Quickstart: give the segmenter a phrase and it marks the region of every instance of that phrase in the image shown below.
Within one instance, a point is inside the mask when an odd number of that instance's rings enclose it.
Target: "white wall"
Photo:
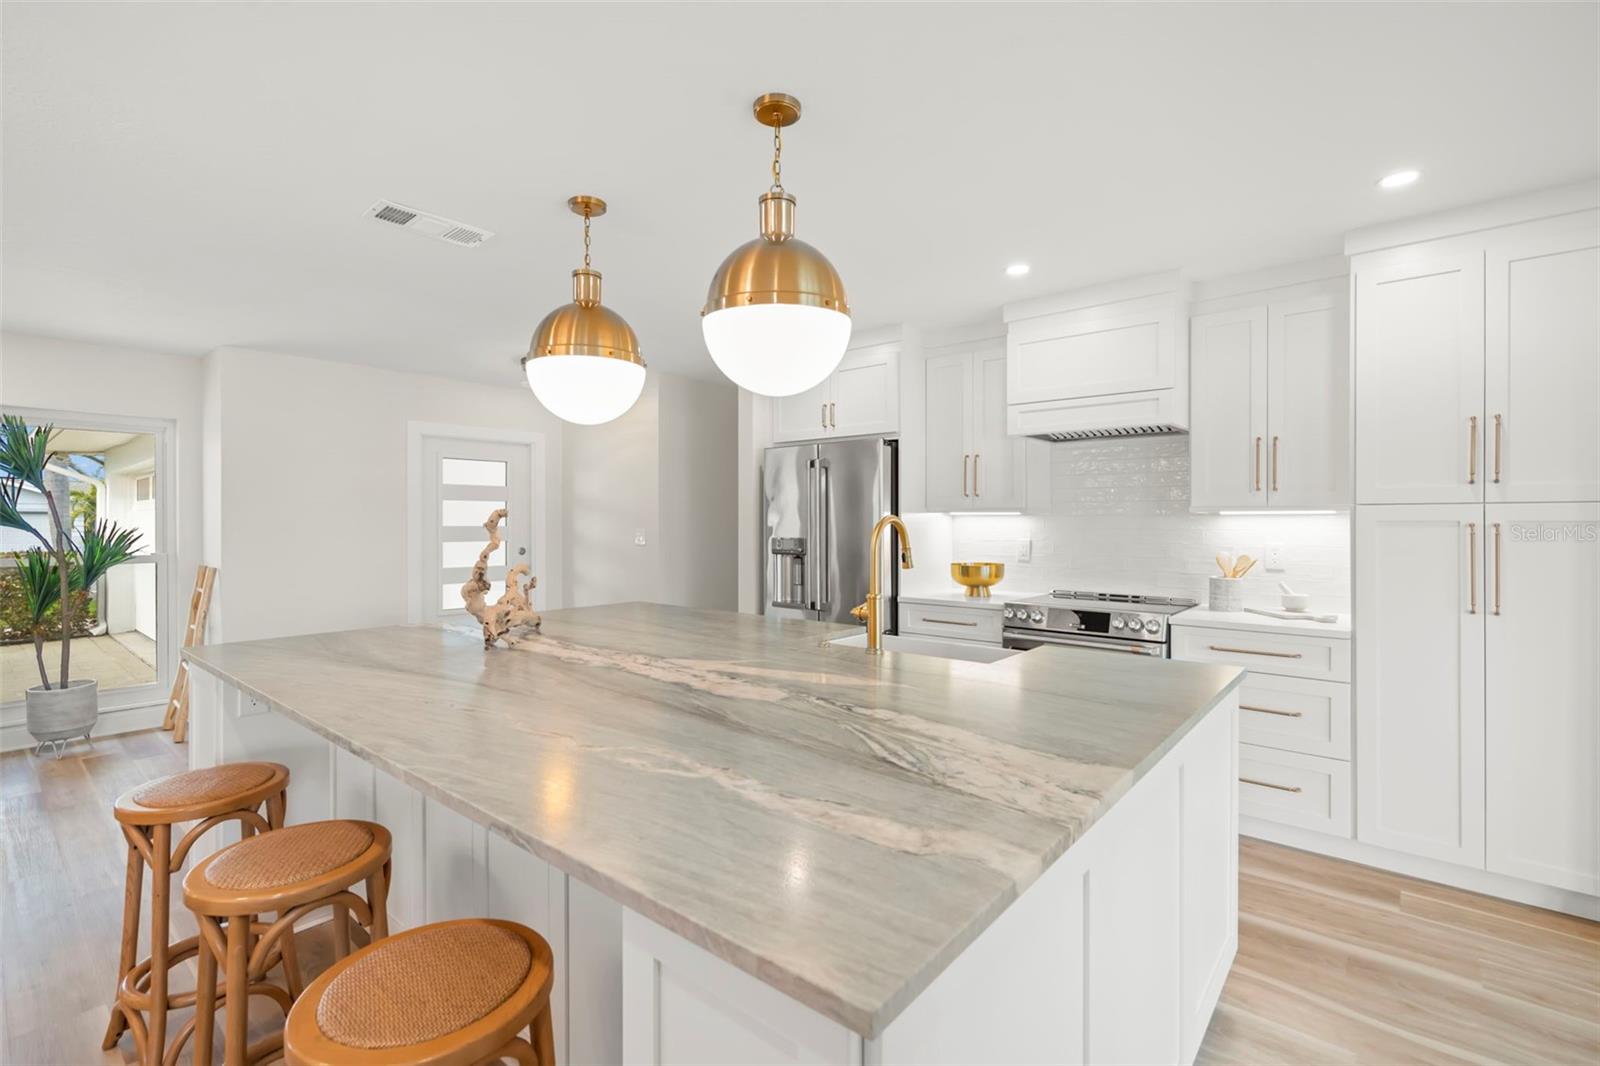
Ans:
[[[736,458],[738,432],[737,389],[729,383],[664,374],[659,376],[660,562],[658,597],[664,603],[729,610],[737,608],[738,593],[737,553],[739,520],[737,509],[738,464]]]
[[[542,608],[563,604],[562,428],[511,372],[505,388],[237,348],[223,348],[207,356],[206,527],[219,553],[211,560],[220,568],[213,614],[219,640],[246,640],[289,634],[406,623],[409,580],[407,510],[407,428],[416,421],[545,434],[546,509],[535,517],[535,539],[544,545],[535,602]]]
[[[1187,595],[1205,601],[1208,577],[1219,573],[1213,556],[1225,549],[1261,558],[1270,544],[1282,548],[1284,571],[1267,572],[1263,560],[1244,578],[1244,598],[1249,605],[1276,606],[1279,580],[1313,596],[1316,610],[1349,610],[1349,515],[1226,515],[1189,513],[1188,438],[1175,435],[1056,443],[1051,446],[1051,508],[1049,514],[1016,516],[917,515],[909,520],[919,568],[902,576],[903,591],[954,590],[946,564],[952,560],[1006,562],[1007,576],[995,593],[1039,593],[1063,586],[1098,591]],[[1031,561],[1018,562],[1018,541],[1031,540]]]
[[[565,426],[564,485],[567,528],[563,555],[569,606],[587,606],[633,600],[656,600],[660,556],[658,444],[661,375],[652,372],[636,405],[618,420],[599,426]],[[634,543],[641,532],[646,543]]]

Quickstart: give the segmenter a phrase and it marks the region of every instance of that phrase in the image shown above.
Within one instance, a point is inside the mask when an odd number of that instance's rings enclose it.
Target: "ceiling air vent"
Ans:
[[[492,232],[451,219],[414,209],[390,201],[378,200],[366,212],[368,217],[430,237],[460,246],[473,247],[483,243],[493,236]]]

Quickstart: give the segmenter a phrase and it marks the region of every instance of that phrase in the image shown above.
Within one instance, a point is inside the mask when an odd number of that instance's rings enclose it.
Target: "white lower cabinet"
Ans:
[[[1591,896],[1600,895],[1600,620],[1600,503],[1406,505],[1358,507],[1356,522],[1356,632],[1357,838],[1366,843]]]
[[[1279,632],[1246,631],[1181,624],[1181,614],[1171,630],[1174,659],[1245,666],[1249,672],[1239,691],[1239,805],[1240,815],[1344,838],[1351,837],[1353,820],[1351,750],[1350,639],[1286,629]]]

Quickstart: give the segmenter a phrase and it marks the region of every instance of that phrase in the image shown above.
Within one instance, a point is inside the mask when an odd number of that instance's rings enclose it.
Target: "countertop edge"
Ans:
[[[1245,679],[1247,671],[1232,666],[1233,676],[1123,777],[1075,833],[1064,833],[1044,854],[1029,880],[1010,884],[944,944],[922,969],[904,981],[899,989],[876,1007],[853,1003],[802,976],[755,955],[741,945],[648,898],[539,839],[530,837],[473,805],[445,793],[402,766],[331,730],[204,658],[207,646],[180,649],[182,659],[256,700],[492,832],[499,835],[636,912],[868,1040],[875,1039],[990,926],[1080,840]],[[787,987],[778,987],[767,978],[774,973],[781,974]]]
[[[1336,640],[1350,640],[1352,635],[1352,620],[1348,613],[1338,613],[1339,622],[1320,623],[1305,619],[1282,619],[1245,612],[1216,612],[1203,608],[1193,608],[1172,616],[1170,624],[1175,627],[1222,629],[1237,631],[1315,636]]]

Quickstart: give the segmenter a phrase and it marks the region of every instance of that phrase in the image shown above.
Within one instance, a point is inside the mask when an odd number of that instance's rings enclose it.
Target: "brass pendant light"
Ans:
[[[647,367],[640,353],[637,335],[621,316],[601,305],[601,274],[590,266],[590,221],[606,213],[606,202],[596,196],[578,195],[568,200],[570,211],[583,217],[584,243],[583,267],[573,270],[573,301],[547,314],[537,327],[522,365],[531,389],[546,408],[565,421],[588,425],[610,422],[628,411],[642,393]]]
[[[819,250],[794,237],[796,199],[783,189],[781,177],[782,129],[799,121],[801,110],[798,99],[781,93],[767,93],[753,103],[756,121],[773,128],[774,146],[771,187],[759,199],[760,236],[734,250],[714,273],[702,314],[703,335],[714,362],[726,376],[748,391],[771,396],[793,395],[818,385],[836,368],[848,344],[851,322],[847,295],[837,271]]]

